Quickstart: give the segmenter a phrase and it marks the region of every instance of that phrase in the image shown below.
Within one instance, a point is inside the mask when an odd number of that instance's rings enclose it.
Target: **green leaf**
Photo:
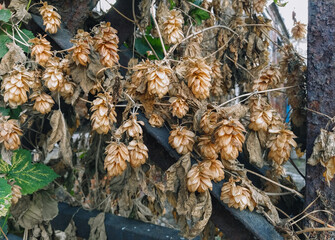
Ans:
[[[2,58],[8,51],[8,49],[6,45],[8,43],[13,41],[5,34],[6,33],[0,32],[0,58]]]
[[[281,7],[285,7],[286,6],[288,2],[286,2],[282,3],[281,0],[274,0],[274,2],[277,6]]]
[[[153,38],[152,36],[148,35],[146,35],[148,41],[151,45],[157,54],[160,60],[164,58],[164,55],[161,43],[159,38]],[[147,56],[147,51],[151,51],[151,49],[144,37],[140,38],[137,38],[135,41],[135,49],[142,55]],[[149,59],[156,59],[156,57],[154,56],[149,56]],[[168,50],[169,48],[169,46],[165,45],[165,49]]]
[[[0,21],[7,22],[10,20],[12,14],[10,10],[6,9],[1,9],[0,12]]]
[[[12,195],[11,186],[8,184],[6,179],[2,178],[0,178],[0,217],[6,216],[11,204]]]
[[[170,10],[172,10],[176,5],[176,4],[173,0],[169,0],[170,6]]]
[[[42,188],[47,185],[59,176],[50,168],[43,164],[38,163],[33,165],[31,162],[31,155],[29,151],[22,149],[18,150],[14,151],[12,159],[12,165],[7,164],[4,160],[0,160],[0,173],[5,174],[5,178],[8,180],[13,179],[15,180],[15,184],[19,185],[22,189],[21,191],[22,195],[30,194]]]
[[[19,41],[24,43],[28,43],[30,46],[31,44],[27,42],[31,39],[35,37],[33,33],[31,31],[24,29],[22,29],[20,33],[20,34],[17,32],[15,32],[14,36],[18,41],[16,41],[17,45],[21,47],[22,48],[24,52],[28,53],[30,51],[30,47],[29,47],[18,42]]]
[[[198,6],[200,6],[203,1],[204,0],[188,0]]]
[[[10,109],[9,108],[1,107],[0,108],[0,112],[2,115],[3,116],[9,116],[10,114]]]
[[[207,12],[201,9],[197,8],[196,9],[192,9],[189,14],[194,18],[198,25],[200,25],[204,19],[205,20],[206,20],[210,18],[210,14]]]
[[[9,233],[8,232],[7,218],[3,217],[1,217],[0,220],[0,226],[5,234]],[[0,232],[0,240],[5,239],[1,231]]]

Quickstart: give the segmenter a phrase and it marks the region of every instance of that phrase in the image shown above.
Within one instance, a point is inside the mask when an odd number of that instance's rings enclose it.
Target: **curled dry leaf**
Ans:
[[[211,197],[209,191],[200,194],[190,193],[187,189],[186,177],[191,167],[190,152],[182,157],[166,171],[166,175],[167,179],[166,184],[166,191],[168,200],[175,209],[178,224],[180,225],[183,236],[187,238],[193,238],[201,233],[205,227],[211,215],[212,209]]]
[[[99,214],[96,217],[90,218],[88,224],[89,224],[91,229],[90,231],[89,240],[101,239],[102,240],[107,240],[107,238],[105,226],[104,222],[105,218],[105,213],[103,212]]]
[[[64,163],[68,166],[72,166],[72,151],[70,142],[71,138],[67,127],[66,122],[62,113],[60,110],[55,110],[52,115],[50,120],[50,124],[52,128],[52,131],[47,141],[47,151],[50,152],[52,151],[56,143],[60,142],[60,151],[62,155]]]
[[[31,18],[31,16],[29,12],[27,10],[27,0],[14,0],[10,1],[10,6],[9,4],[8,9],[15,13],[12,18],[13,22],[14,23],[16,24],[22,21],[23,22],[27,24]]]
[[[324,129],[321,129],[320,135],[317,137],[314,143],[313,152],[311,156],[308,160],[308,164],[314,166],[319,163],[323,166],[326,167],[326,171],[323,174],[325,178],[328,185],[330,185],[330,180],[334,177],[335,171],[335,134],[334,132],[330,132]]]
[[[8,73],[13,70],[13,68],[16,64],[20,63],[24,63],[26,60],[26,55],[25,55],[23,50],[17,45],[13,43],[8,43],[7,45],[8,51],[3,57],[1,60],[0,67],[0,74],[1,76]]]
[[[246,142],[246,147],[249,154],[249,162],[253,164],[260,168],[262,168],[264,164],[264,162],[261,145],[256,132],[252,131],[251,131],[248,136]]]

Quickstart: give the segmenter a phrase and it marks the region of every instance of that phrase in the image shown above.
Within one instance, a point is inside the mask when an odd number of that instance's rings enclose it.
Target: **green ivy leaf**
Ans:
[[[8,184],[6,179],[2,178],[0,178],[0,217],[2,217],[6,216],[11,204],[12,195],[11,186]]]
[[[18,34],[17,31],[14,36],[18,41],[17,41],[16,40],[17,45],[21,47],[22,48],[24,52],[28,53],[30,51],[30,47],[29,47],[18,42],[19,41],[22,42],[27,42],[31,39],[36,37],[34,35],[31,31],[24,29],[22,29],[22,33]],[[29,45],[31,45],[30,43]]]
[[[7,9],[1,9],[0,12],[0,21],[7,22],[9,21],[12,15],[11,11]]]
[[[30,194],[42,188],[47,185],[59,176],[50,168],[43,164],[38,163],[33,165],[31,162],[31,155],[29,151],[22,149],[18,150],[14,151],[12,159],[12,165],[7,164],[4,160],[0,160],[0,173],[5,174],[5,178],[8,180],[13,179],[15,180],[15,184],[19,185],[22,189],[21,191],[22,195]]]
[[[192,9],[189,14],[194,18],[198,25],[200,25],[204,19],[205,20],[206,20],[210,18],[210,14],[207,12],[201,9],[197,8],[196,9]]]

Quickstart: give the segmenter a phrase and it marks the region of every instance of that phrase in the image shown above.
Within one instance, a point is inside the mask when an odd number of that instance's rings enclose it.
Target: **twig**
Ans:
[[[233,39],[234,35],[232,36],[231,36],[229,40],[222,46],[215,51],[204,58],[205,59],[207,59],[213,56],[218,52],[225,48],[226,46],[227,48],[228,43]]]
[[[281,208],[276,207],[276,209],[288,218],[290,218],[290,217],[287,213],[280,209]],[[297,224],[294,225],[300,230],[302,230],[302,228]],[[306,239],[308,239],[307,235],[304,233],[303,233]]]
[[[303,216],[297,220],[289,224],[292,226],[294,224],[295,224],[300,221],[312,214],[320,212],[324,212],[332,214],[328,211],[326,210],[315,210],[313,211],[308,213]],[[334,229],[335,231],[335,228]]]
[[[312,109],[307,108],[306,106],[305,109],[305,110],[313,112],[321,116],[323,116],[327,118],[331,121],[334,121],[334,116],[333,118],[326,114],[316,111]]]
[[[222,25],[215,25],[217,26],[213,26],[206,28],[205,28],[197,32],[192,34],[185,38],[180,42],[171,47],[166,56],[164,57],[167,58],[177,47],[177,46],[195,36],[209,30],[217,28],[222,28],[226,29],[230,31],[236,35],[238,36],[238,33],[233,30],[230,28],[226,26]]]
[[[305,212],[315,203],[318,198],[319,200],[319,196],[315,198],[303,211],[290,219],[290,221],[292,221],[303,214],[305,213],[303,212]]]
[[[136,25],[139,29],[141,32],[145,40],[152,51],[157,59],[159,59],[159,58],[156,52],[148,40],[144,31],[138,23],[137,20],[135,12],[135,0],[132,0],[132,10],[134,21]]]
[[[129,18],[122,13],[111,4],[110,5],[116,12],[127,20],[135,24],[135,21]]]
[[[257,91],[257,90],[253,92],[245,94],[240,95],[229,100],[225,102],[220,104],[218,107],[221,107],[239,98],[250,96],[257,94],[269,92],[281,90],[286,89],[292,88],[297,86],[289,86],[287,87],[283,87],[271,89],[261,91]]]
[[[318,228],[306,228],[302,230],[294,232],[297,234],[297,235],[308,232],[312,232],[316,231],[314,232],[326,231],[330,231],[334,232],[335,230],[334,228],[322,227]]]
[[[19,40],[14,37],[7,32],[7,30],[3,29],[0,25],[0,28],[7,36],[11,38],[14,42],[15,44],[15,41],[25,46],[30,47],[30,45],[26,44]],[[14,31],[13,32],[14,34]]]
[[[283,192],[279,193],[265,192],[266,195],[271,196],[282,196],[294,194],[293,192]]]
[[[235,63],[235,61],[228,56],[226,55],[224,56],[230,60],[230,61],[237,65],[237,66],[245,71],[254,79],[256,78],[251,72],[238,63],[237,62]]]
[[[301,177],[305,179],[305,177],[299,169],[291,158],[289,158],[289,161],[299,174]]]
[[[7,240],[8,240],[8,239],[1,226],[0,225],[0,229],[2,234],[5,238]]]
[[[333,226],[316,217],[311,215],[308,215],[307,217],[321,224],[327,226],[325,227],[334,228],[335,230],[335,226]]]
[[[285,186],[270,179],[262,175],[247,169],[245,170],[250,173],[266,180],[287,190],[293,193],[302,198],[304,198],[304,196],[302,194],[295,190]]]
[[[151,7],[150,10],[152,17],[153,20],[157,30],[159,37],[162,47],[164,55],[165,57],[167,54],[164,43],[162,37],[159,26],[156,20],[154,9],[154,5],[155,1],[152,1]]]

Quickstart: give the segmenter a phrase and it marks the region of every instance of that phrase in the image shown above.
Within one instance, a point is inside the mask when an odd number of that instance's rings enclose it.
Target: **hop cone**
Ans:
[[[193,192],[197,191],[201,193],[207,191],[208,189],[212,190],[211,173],[209,169],[209,168],[211,164],[210,162],[201,162],[203,163],[193,165],[191,169],[189,171],[187,175],[187,187],[190,192]]]
[[[99,94],[98,94],[96,99],[93,101],[92,105],[91,110],[93,113],[91,116],[92,129],[96,131],[97,131],[98,134],[107,134],[110,129],[111,129],[111,125],[116,122],[116,114],[115,109],[112,103],[111,102],[111,97],[101,93]]]
[[[180,11],[174,9],[169,11],[169,15],[165,22],[163,24],[163,30],[162,34],[165,41],[169,44],[175,44],[181,42],[184,37],[182,29],[183,23],[183,17]]]
[[[195,134],[191,131],[190,131],[185,128],[178,126],[174,131],[173,129],[170,133],[169,140],[169,144],[180,154],[185,154],[192,151],[193,147]]]
[[[189,109],[188,105],[185,99],[184,99],[180,97],[173,97],[169,100],[171,103],[170,109],[172,110],[172,115],[177,117],[179,118],[183,118],[185,116]]]
[[[121,175],[126,168],[127,168],[127,164],[126,162],[130,160],[129,152],[125,144],[116,142],[111,142],[106,148],[105,152],[106,156],[104,162],[104,167],[107,171],[107,174],[109,178],[111,178],[115,176]]]
[[[19,127],[18,125],[18,121],[13,119],[7,120],[5,119],[7,118],[2,118],[0,124],[0,143],[3,143],[6,149],[9,150],[14,150],[18,149],[21,144],[20,137],[21,135],[22,137],[22,131]]]
[[[130,162],[131,166],[135,168],[140,166],[145,163],[148,157],[148,149],[144,143],[141,141],[133,140],[129,143],[128,147],[130,158]]]
[[[47,62],[48,62],[52,55],[50,42],[40,35],[39,36],[33,39],[30,39],[29,42],[33,44],[31,52],[31,56],[35,56],[35,61],[42,66],[45,66]]]
[[[34,106],[33,104],[33,109],[41,113],[42,114],[46,114],[50,112],[54,103],[54,101],[51,96],[45,93],[41,93],[35,92],[30,96],[31,100],[35,101]]]
[[[55,11],[55,7],[51,5],[47,5],[49,4],[46,2],[44,2],[42,7],[39,10],[40,13],[43,19],[43,25],[45,25],[45,31],[47,31],[52,34],[58,33],[57,32],[58,28],[60,28],[61,18],[59,14]]]

